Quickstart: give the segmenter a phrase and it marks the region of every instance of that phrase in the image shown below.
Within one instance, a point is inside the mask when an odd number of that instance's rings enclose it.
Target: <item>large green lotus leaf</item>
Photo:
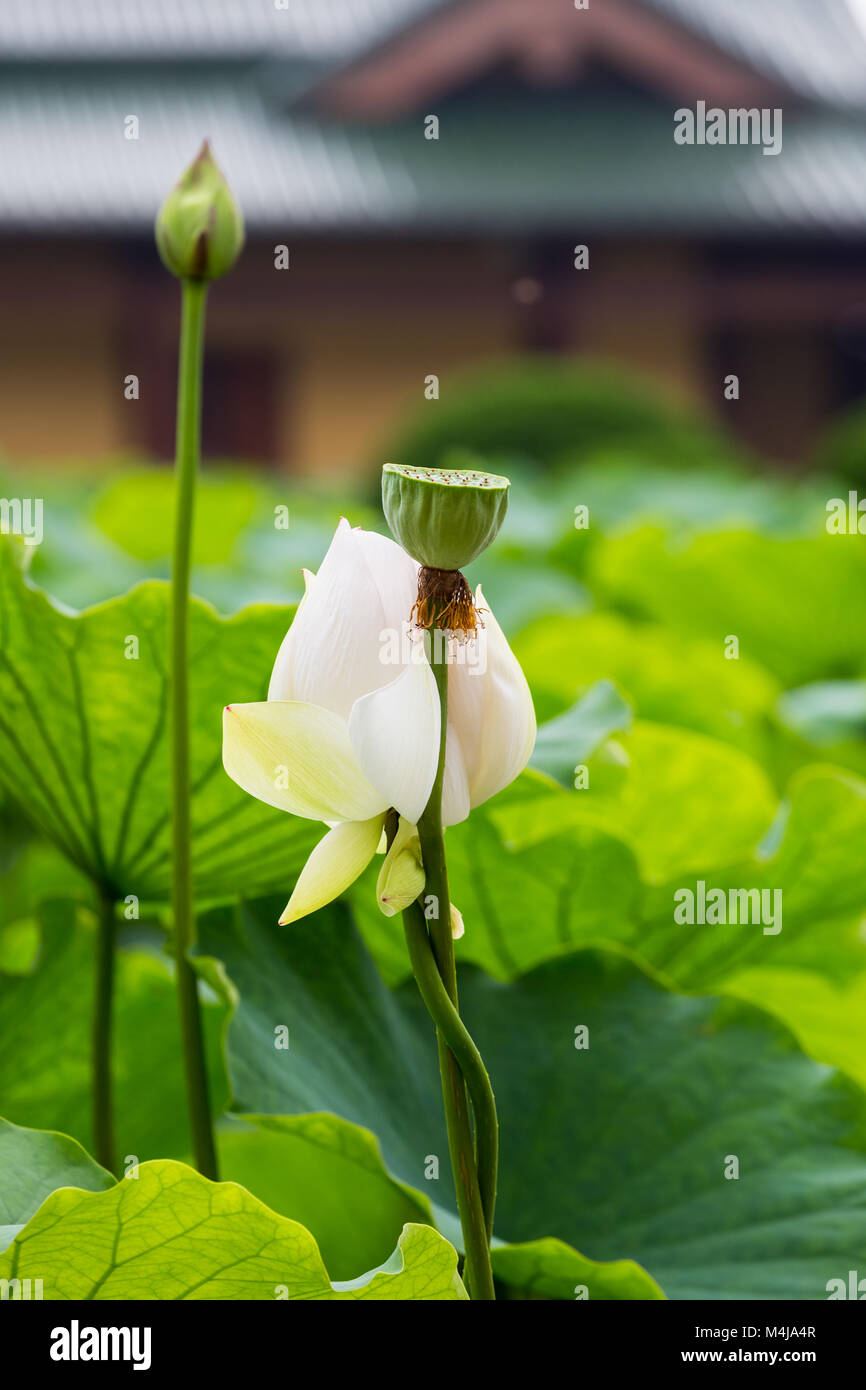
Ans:
[[[15,921],[0,924],[0,976],[7,974],[27,974],[33,967],[38,956],[40,937],[38,923],[32,918],[19,918]]]
[[[839,1067],[866,1089],[866,971],[861,972],[844,984],[837,984],[811,970],[755,968],[738,973],[725,980],[725,992],[755,1004],[775,1014],[790,1025],[804,1050],[817,1060]]]
[[[118,458],[95,480],[91,459],[54,472],[11,473],[0,465],[0,496],[40,496],[45,502],[45,540],[33,549],[31,570],[34,581],[64,603],[79,608],[110,599],[145,579],[169,578],[176,482],[169,468],[130,468],[129,458]],[[335,494],[331,486],[317,493],[307,480],[302,491],[288,489],[285,479],[268,478],[245,465],[208,469],[199,480],[193,541],[193,592],[230,614],[249,603],[296,603],[304,592],[302,568],[317,568],[342,515],[365,527],[383,526],[381,510],[348,495]],[[561,579],[574,595],[576,583],[564,574]]]
[[[70,903],[46,904],[39,913],[41,940],[37,962],[28,972],[0,975],[0,1104],[6,1116],[18,1124],[65,1131],[89,1147],[91,1143],[90,1060],[91,1004],[94,972],[95,936],[89,914]],[[114,1032],[112,1053],[119,1160],[131,1154],[141,1160],[168,1155],[185,1156],[189,1150],[176,1002],[171,960],[160,951],[125,946],[117,951]],[[225,1007],[210,995],[203,1008],[213,1100],[220,1109],[226,1100],[220,1036]]]
[[[332,1278],[350,1278],[360,1269],[374,1267],[386,1259],[393,1246],[394,1236],[407,1223],[430,1222],[430,1204],[419,1194],[396,1182],[385,1169],[376,1140],[372,1135],[329,1113],[297,1116],[247,1116],[234,1125],[222,1124],[218,1134],[220,1174],[252,1191],[273,1210],[300,1222],[314,1233]]]
[[[817,767],[796,774],[770,835],[750,857],[734,864],[681,875],[647,891],[637,947],[656,967],[690,990],[711,990],[724,985],[731,976],[745,970],[791,968],[813,970],[828,980],[841,985],[866,968],[866,946],[860,924],[866,913],[866,884],[862,870],[862,847],[866,833],[866,782],[852,775]],[[675,893],[687,888],[697,895],[699,882],[705,883],[705,894],[720,888],[729,903],[731,889],[761,889],[780,893],[781,929],[776,932],[768,922],[682,924],[674,921]],[[767,904],[777,921],[775,897],[768,895]],[[795,1026],[796,1013],[792,1006],[788,1019]]]
[[[76,865],[124,899],[129,893],[148,900],[166,896],[170,885],[170,818],[167,650],[168,585],[155,582],[77,615],[61,610],[22,576],[12,545],[2,543],[0,557],[0,784],[36,828],[57,844]],[[242,793],[223,772],[221,760],[221,711],[226,702],[263,699],[270,669],[292,610],[261,606],[224,621],[203,602],[191,605],[191,700],[194,870],[200,898],[287,884],[303,862],[319,832],[311,823],[288,817]],[[137,659],[126,657],[137,638]]]
[[[458,943],[457,952],[495,974],[509,976],[569,947],[595,940],[635,941],[641,913],[642,882],[737,860],[749,853],[771,824],[779,803],[762,770],[736,748],[691,732],[638,721],[630,734],[622,729],[626,711],[612,686],[601,682],[569,712],[550,723],[556,737],[542,747],[542,763],[565,780],[566,769],[585,759],[599,736],[615,728],[627,767],[605,762],[609,742],[588,758],[589,786],[569,792],[532,769],[447,834],[450,891],[467,924],[467,935]],[[375,880],[380,862],[376,861],[351,891],[351,902],[366,939],[389,983],[399,981],[408,971],[399,923],[382,917],[376,906]]]
[[[839,1067],[866,1084],[866,898],[861,849],[866,833],[866,784],[857,777],[815,767],[797,774],[773,835],[774,853],[765,846],[747,862],[702,875],[706,894],[721,888],[728,906],[732,889],[766,889],[767,904],[782,929],[776,933],[763,921],[678,924],[673,920],[674,894],[686,886],[697,894],[697,878],[681,879],[648,893],[635,947],[665,975],[689,990],[721,990],[761,1005],[786,1022],[812,1057]]]
[[[351,516],[354,524],[383,526],[381,513],[352,498],[335,495],[332,489],[318,496],[308,486],[300,493],[244,467],[208,469],[198,483],[193,544],[193,591],[224,612],[236,612],[242,605],[260,602],[297,602],[303,595],[303,568],[317,569],[342,515]],[[138,578],[169,577],[176,487],[171,470],[141,469],[114,475],[89,508],[93,520],[76,519],[79,529],[89,525],[89,534],[98,542],[109,535],[114,555],[135,557]],[[55,591],[65,598],[68,584],[80,586],[81,580],[61,565],[51,575]],[[53,560],[57,540],[52,529],[43,548]],[[99,597],[121,591],[102,587]],[[577,587],[569,575],[563,575],[563,584]]]
[[[545,833],[551,821],[545,804],[566,797],[546,779],[530,770],[491,803],[475,809],[467,822],[448,829],[447,840],[450,893],[466,922],[466,934],[455,946],[460,957],[477,962],[496,976],[509,977],[580,943],[632,939],[640,912],[641,884],[634,853],[623,841],[591,826],[577,826],[522,847],[505,838],[497,823],[497,812],[514,806],[524,825],[535,815],[544,818]],[[384,977],[390,984],[401,981],[410,971],[400,918],[385,918],[377,908],[375,884],[381,861],[376,861],[350,892],[353,913]]]
[[[866,943],[862,928],[866,907],[861,848],[866,838],[866,782],[835,769],[814,767],[796,774],[769,833],[749,856],[732,864],[680,873],[663,885],[643,886],[623,846],[609,836],[587,843],[585,828],[562,832],[519,850],[496,830],[499,823],[518,820],[522,837],[533,840],[536,818],[544,825],[549,818],[548,794],[538,781],[525,776],[487,809],[474,813],[470,826],[480,822],[477,835],[448,831],[454,897],[463,911],[468,930],[457,946],[459,955],[506,979],[581,941],[617,941],[629,946],[679,987],[696,992],[732,992],[765,1005],[793,1030],[810,1055],[839,1066],[860,1079],[866,1069],[866,1012],[860,1005],[861,980],[866,976]],[[758,888],[781,893],[782,931],[764,933],[764,923],[691,924],[674,921],[675,894],[685,887],[696,893],[699,880],[708,891]],[[361,925],[379,958],[381,937],[364,920]],[[394,981],[406,973],[405,956],[392,962],[388,977]],[[761,975],[767,974],[767,997],[762,997]]]
[[[609,534],[647,521],[659,524],[673,532],[715,531],[748,528],[766,534],[814,533],[817,524],[824,526],[827,489],[819,475],[808,478],[762,474],[742,466],[729,456],[723,468],[712,462],[684,473],[681,467],[657,465],[644,455],[639,443],[630,449],[601,447],[582,455],[578,467],[565,473],[559,517],[569,516],[568,532],[579,541],[597,529]],[[591,531],[576,531],[569,517],[577,498],[590,510]],[[559,543],[553,552],[559,556],[565,548]],[[531,480],[538,490],[540,480],[536,476]]]
[[[430,1222],[433,1217],[444,1235],[458,1246],[462,1238],[456,1213],[439,1205],[432,1206],[428,1196],[396,1181],[386,1169],[378,1142],[370,1132],[329,1113],[286,1116],[243,1116],[244,1127],[236,1130],[222,1126],[218,1138],[221,1175],[248,1188],[275,1210],[300,1221],[313,1232],[332,1277],[348,1279],[355,1268],[375,1266],[390,1248],[396,1231],[407,1222]],[[511,1258],[512,1247],[499,1244],[493,1256],[494,1274],[508,1297],[529,1298],[551,1289],[550,1297],[573,1297],[576,1283],[586,1287],[587,1297],[602,1299],[655,1298],[664,1296],[647,1273],[632,1261],[595,1262],[559,1242],[544,1241],[518,1248],[519,1258]]]
[[[541,561],[533,551],[513,550],[499,544],[467,568],[467,578],[472,586],[482,583],[485,601],[489,603],[504,631],[510,634],[542,614],[562,614],[579,612],[591,606],[591,597],[575,576]]]
[[[64,1188],[51,1194],[0,1258],[0,1278],[41,1278],[44,1298],[60,1300],[329,1300],[458,1300],[467,1298],[458,1275],[456,1250],[428,1225],[406,1225],[390,1261],[347,1284],[332,1285],[314,1238],[304,1227],[270,1210],[249,1192],[234,1183],[212,1183],[181,1163],[163,1160],[143,1164],[135,1173],[101,1194]]]
[[[818,748],[830,748],[847,740],[866,742],[866,680],[854,681],[833,681],[821,682],[784,692],[777,702],[778,717],[790,729]]]
[[[86,515],[94,489],[92,459],[85,464],[89,478],[75,477],[73,465],[43,473],[28,465],[26,473],[0,470],[0,495],[7,497],[41,497],[44,503],[45,538],[40,545],[29,548],[29,568],[34,581],[72,606],[81,607],[124,592],[148,575],[90,522]]]
[[[448,830],[451,894],[465,916],[466,934],[457,944],[458,957],[475,962],[499,978],[509,978],[580,943],[615,942],[628,946],[678,987],[695,992],[725,991],[762,1003],[792,1029],[810,1055],[843,1068],[859,1080],[866,1069],[866,1012],[860,1005],[861,980],[866,976],[866,896],[860,848],[866,839],[866,784],[856,777],[826,767],[803,770],[794,777],[770,832],[750,855],[731,863],[683,872],[663,884],[644,886],[629,848],[614,837],[581,826],[536,840],[551,822],[550,800],[568,799],[528,773],[488,806],[475,810],[469,824]],[[781,892],[782,930],[764,934],[763,923],[691,924],[674,921],[675,894],[687,886],[696,892],[700,880],[708,891],[755,888]],[[353,910],[367,942],[390,984],[404,979],[409,968],[398,922],[383,918],[374,905],[374,882],[362,880],[352,896]],[[518,849],[507,835],[512,823],[526,845]],[[767,997],[763,1000],[760,979],[767,973]],[[790,983],[776,988],[777,976]]]
[[[257,1193],[302,1216],[321,1244],[345,1264],[346,1236],[338,1230],[339,1208],[352,1211],[362,1184],[390,1185],[388,1210],[393,1211],[397,1194],[427,1217],[433,1208],[438,1226],[453,1240],[460,1240],[449,1173],[437,1067],[426,1020],[417,1016],[411,991],[408,1018],[404,997],[385,988],[346,913],[340,908],[327,909],[303,924],[298,934],[302,955],[295,959],[293,936],[267,918],[278,899],[208,914],[203,921],[202,949],[217,949],[236,1006],[227,1046],[236,1107],[243,1110],[249,1093],[270,1101],[261,1114],[244,1117],[261,1129],[271,1160],[279,1166],[271,1186],[261,1170],[261,1155],[253,1145],[236,1154],[221,1137],[221,1156],[227,1175],[255,1180]],[[658,1298],[656,1283],[632,1261],[597,1262],[568,1250],[568,1277],[577,1269],[592,1298]],[[516,1296],[524,1296],[524,1281],[537,1282],[540,1263],[547,1279],[562,1287],[562,1251],[505,1266],[502,1275]],[[299,1038],[293,1023],[298,995],[287,991],[286,970],[323,1030],[314,1044],[309,1033],[301,1037],[303,1068],[297,1066]],[[332,1195],[322,1184],[335,1153],[343,1159]],[[278,1114],[285,1095],[292,1094],[291,1114]],[[357,1119],[366,1113],[377,1121],[369,1127]],[[330,1113],[314,1113],[322,1096]],[[438,1160],[439,1172],[432,1177],[429,1158]],[[207,973],[214,971],[214,959],[201,962]],[[397,1154],[397,1162],[383,1163],[383,1156]],[[382,1240],[382,1227],[370,1236]]]
[[[776,710],[782,734],[788,741],[789,756],[797,757],[800,763],[820,757],[822,761],[837,763],[866,775],[866,681],[825,681],[784,692],[777,701]]]
[[[495,1277],[509,1298],[556,1300],[589,1299],[600,1301],[639,1300],[644,1301],[664,1298],[663,1292],[639,1265],[631,1261],[621,1260],[607,1263],[591,1261],[563,1242],[551,1237],[540,1240],[498,1247],[492,1251],[492,1265]]]
[[[685,638],[657,624],[632,622],[612,613],[542,617],[521,632],[512,644],[540,707],[554,703],[561,710],[592,682],[611,678],[629,698],[641,719],[682,726],[732,743],[762,760],[767,742],[766,720],[778,691],[778,683],[753,660],[742,654],[739,660],[725,660],[723,644]]]
[[[577,765],[586,764],[611,735],[629,728],[632,721],[632,709],[610,680],[599,680],[567,710],[539,725],[530,764],[569,790],[574,786]]]
[[[436,1199],[441,1182],[432,1188],[424,1175],[427,1154],[444,1154],[438,1069],[431,1064],[426,1030],[407,1029],[401,1000],[384,986],[343,905],[324,910],[288,929],[276,926],[281,909],[276,898],[212,909],[200,919],[199,948],[203,956],[216,958],[227,976],[236,1005],[227,1034],[228,1073],[235,1109],[248,1114],[293,1115],[330,1111],[373,1132],[394,1176]],[[335,1082],[340,1104],[330,1104]]]
[[[269,1116],[251,1124],[217,1125],[220,1176],[241,1183],[275,1210],[314,1229],[333,1277],[346,1278],[386,1260],[404,1223],[429,1220],[429,1207],[386,1174],[373,1139],[332,1116],[310,1116],[283,1124]],[[6,1025],[0,1033],[0,1092],[7,1115],[25,1124],[62,1129],[91,1144],[90,1014],[95,940],[88,915],[71,904],[57,903],[44,907],[34,925],[39,958],[31,969],[0,975],[0,1011]],[[114,1090],[119,1160],[190,1156],[172,961],[160,949],[160,937],[124,946],[118,952],[113,1056]],[[228,1099],[220,1036],[226,1008],[208,991],[203,1000],[211,1095],[218,1113]]]
[[[150,565],[168,559],[171,549],[176,499],[176,485],[173,473],[165,469],[151,469],[113,477],[97,498],[92,509],[93,521],[119,548],[136,559]],[[196,494],[195,528],[192,561],[196,565],[215,565],[229,562],[236,543],[244,530],[255,518],[263,497],[254,475],[216,474],[209,472],[200,477]]]
[[[579,826],[562,831],[563,807],[584,793],[567,796],[529,772],[472,817],[468,827],[448,831],[449,858],[455,862],[454,878],[474,911],[468,916],[472,926],[456,949],[497,975],[513,974],[515,952],[525,969],[552,954],[551,943],[564,923],[561,945],[575,945],[588,939],[620,941],[631,946],[688,990],[712,991],[741,969],[795,967],[812,970],[841,985],[866,966],[866,946],[860,924],[866,913],[866,894],[859,849],[866,835],[866,781],[836,768],[816,765],[795,774],[769,828],[744,856],[727,863],[682,870],[663,883],[642,884],[620,840]],[[782,893],[782,930],[765,934],[760,924],[706,926],[674,922],[675,893],[687,886],[696,891],[699,880],[707,887],[777,889]],[[594,865],[610,878],[607,927],[602,919],[604,883],[592,894],[587,876],[578,892],[568,893],[569,875],[562,871],[563,899],[543,898],[541,881],[557,859],[571,864],[575,884],[581,869],[588,876]],[[472,876],[486,891],[473,898]],[[468,831],[478,821],[483,828],[477,836]],[[487,918],[494,920],[497,932],[489,932]],[[590,912],[596,902],[598,915],[593,922]],[[585,845],[583,835],[599,836]],[[532,869],[541,865],[537,883]]]
[[[452,896],[464,916],[466,935],[456,944],[459,957],[479,963],[498,976],[511,976],[576,945],[594,941],[627,941],[632,937],[640,899],[640,880],[633,852],[619,839],[590,827],[578,827],[523,848],[504,839],[494,817],[480,812],[448,835],[449,879]]]
[[[48,1196],[59,1187],[73,1187],[99,1191],[114,1185],[115,1179],[95,1162],[75,1140],[64,1134],[23,1128],[0,1118],[0,1231],[7,1227],[24,1225]]]
[[[802,1055],[789,1032],[751,1006],[671,994],[619,953],[583,950],[549,962],[510,984],[464,968],[461,983],[462,1011],[489,1067],[497,1097],[504,1145],[496,1232],[508,1242],[565,1241],[593,1260],[631,1259],[646,1267],[669,1296],[713,1298],[823,1298],[826,1281],[866,1257],[866,1124],[861,1091],[836,1073]],[[276,899],[210,912],[202,923],[202,948],[221,961],[239,994],[226,1041],[234,1102],[243,1110],[286,1115],[328,1110],[375,1133],[390,1173],[447,1207],[452,1201],[431,1028],[411,982],[389,993],[342,911],[323,912],[284,931],[274,925],[281,904]],[[289,1048],[275,1049],[277,1030],[288,1028]],[[432,1156],[439,1157],[440,1178],[430,1180]],[[725,1177],[734,1157],[740,1177]]]
[[[632,848],[646,881],[664,880],[672,874],[728,862],[748,852],[770,825],[777,806],[776,794],[761,768],[739,750],[691,731],[638,721],[618,738],[628,756],[628,774],[618,779],[590,777],[586,788],[533,799],[527,808],[515,798],[491,808],[489,813],[506,843],[522,849],[574,825],[592,825],[622,839]]]
[[[639,611],[686,636],[708,638],[721,653],[727,636],[738,636],[740,656],[761,664],[788,686],[819,680],[863,675],[862,654],[866,648],[866,606],[851,602],[851,594],[862,594],[866,585],[866,552],[856,537],[832,536],[822,530],[826,517],[816,516],[814,536],[786,539],[742,531],[675,537],[662,528],[645,526],[592,549],[590,585],[630,611]]]
[[[41,903],[51,899],[67,898],[89,903],[93,898],[93,884],[59,849],[36,832],[22,819],[20,811],[8,800],[0,809],[0,970],[14,970],[18,948],[13,944],[33,929],[32,916]],[[18,968],[27,969],[35,953],[31,949],[18,956]]]

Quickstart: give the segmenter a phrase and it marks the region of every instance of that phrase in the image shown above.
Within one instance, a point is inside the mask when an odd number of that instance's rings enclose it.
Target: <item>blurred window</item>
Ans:
[[[205,359],[202,429],[202,461],[244,460],[268,466],[278,462],[276,360],[266,352],[231,352],[208,346]],[[135,420],[135,438],[129,441],[162,461],[172,460],[175,446],[176,358],[173,353],[154,350],[146,356],[141,348],[135,356],[142,376],[142,410],[124,417]]]
[[[217,349],[206,356],[204,403],[202,422],[202,454],[205,459],[246,459],[257,463],[274,464],[277,458],[277,409],[275,360],[266,353],[222,354]]]

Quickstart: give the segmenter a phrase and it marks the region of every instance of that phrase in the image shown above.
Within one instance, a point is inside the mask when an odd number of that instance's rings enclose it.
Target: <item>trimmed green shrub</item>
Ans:
[[[628,373],[621,366],[577,364],[552,358],[522,358],[448,383],[440,401],[415,410],[378,458],[421,467],[437,467],[453,450],[466,450],[489,460],[506,459],[552,465],[567,456],[574,462],[603,448],[610,450],[628,449],[649,461],[686,466],[729,458],[738,453],[737,446],[710,425],[679,410],[650,382]]]

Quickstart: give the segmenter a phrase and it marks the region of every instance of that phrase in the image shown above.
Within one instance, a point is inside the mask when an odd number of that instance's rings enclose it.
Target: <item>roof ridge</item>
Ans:
[[[350,58],[366,45],[385,40],[449,0],[326,0],[269,0],[146,0],[77,0],[74,8],[65,0],[28,0],[27,5],[0,5],[0,58],[72,63],[83,59],[188,57],[206,62],[219,56],[244,58],[274,56]]]

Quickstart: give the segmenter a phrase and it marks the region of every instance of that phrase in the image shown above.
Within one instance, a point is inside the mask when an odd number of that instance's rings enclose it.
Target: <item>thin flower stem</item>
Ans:
[[[111,1061],[112,1039],[112,1017],[116,924],[114,898],[105,889],[99,891],[96,954],[96,965],[92,1019],[92,1102],[94,1151],[97,1161],[111,1172],[115,1172],[116,1152],[113,1117]]]
[[[201,392],[205,310],[207,283],[186,278],[182,282],[182,309],[177,408],[175,541],[172,581],[171,670],[172,783],[172,897],[178,1004],[189,1117],[196,1165],[202,1174],[216,1181],[218,1172],[212,1125],[197,978],[187,955],[194,941],[194,909],[192,889],[188,669],[188,620],[193,512],[200,451]]]
[[[474,1116],[485,1177],[487,1211],[479,1179],[479,1165],[472,1133],[466,1082],[456,1054],[449,1044],[447,1032],[451,1030],[451,1042],[461,1045],[449,1014],[448,1020],[439,1007],[433,1016],[437,1029],[440,1068],[449,1148],[466,1254],[466,1279],[472,1299],[492,1301],[495,1297],[489,1246],[495,1181],[497,1130],[492,1093],[487,1082],[488,1098]],[[425,873],[425,898],[434,898],[436,911],[429,921],[429,941],[444,991],[456,1014],[459,1008],[450,911],[450,901],[442,819],[442,802],[446,747],[448,690],[447,645],[444,635],[431,631],[430,659],[439,692],[441,717],[439,759],[436,777],[429,801],[417,824]],[[418,984],[423,998],[430,984],[423,970]],[[407,941],[414,935],[412,917],[407,920]]]
[[[496,1301],[486,1228],[473,1147],[471,1123],[465,1083],[455,1056],[437,1031],[437,1043],[450,1157],[465,1248],[465,1278],[470,1298],[479,1301]]]
[[[498,1124],[494,1097],[488,1074],[478,1049],[450,998],[439,973],[420,903],[416,901],[403,914],[405,934],[413,972],[426,1007],[448,1047],[455,1056],[467,1086],[475,1120],[478,1180],[488,1242],[492,1235],[498,1163]]]

